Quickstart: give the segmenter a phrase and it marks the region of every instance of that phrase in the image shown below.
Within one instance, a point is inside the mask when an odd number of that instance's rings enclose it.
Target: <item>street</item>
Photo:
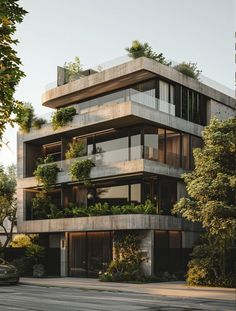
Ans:
[[[70,288],[24,285],[21,284],[17,286],[0,286],[0,311],[8,311],[12,310],[19,311],[91,311],[124,311],[136,311],[140,310],[147,311],[175,311],[190,310],[194,311],[203,310],[213,310],[230,311],[236,310],[235,305],[235,301],[231,300],[226,300],[186,297],[179,297],[138,293],[116,291],[83,289],[75,288]]]

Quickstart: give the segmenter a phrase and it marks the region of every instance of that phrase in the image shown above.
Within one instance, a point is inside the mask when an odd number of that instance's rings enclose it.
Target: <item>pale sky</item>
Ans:
[[[56,67],[74,59],[75,56],[79,56],[84,68],[89,68],[125,54],[124,48],[131,45],[132,40],[138,39],[142,42],[147,41],[156,52],[163,52],[165,57],[179,62],[184,61],[196,62],[204,75],[230,88],[234,89],[234,74],[235,70],[234,55],[235,7],[235,0],[99,0],[20,0],[19,2],[28,12],[22,24],[18,25],[17,37],[20,41],[17,49],[24,65],[23,69],[27,76],[21,81],[16,94],[18,99],[32,103],[37,114],[41,114],[48,111],[41,107],[41,98],[45,85],[56,80]],[[16,130],[8,129],[5,137],[10,143],[11,150],[4,148],[0,151],[0,162],[6,165],[16,162]]]

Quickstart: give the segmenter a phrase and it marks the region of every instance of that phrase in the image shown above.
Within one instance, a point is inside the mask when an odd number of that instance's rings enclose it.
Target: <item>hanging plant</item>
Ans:
[[[47,123],[47,122],[46,120],[42,118],[34,117],[32,121],[32,127],[36,129],[40,129],[42,126],[43,125]]]
[[[72,178],[72,180],[83,181],[85,185],[89,185],[90,183],[90,174],[92,167],[96,167],[95,166],[94,162],[90,159],[85,159],[87,160],[78,160],[73,163],[70,168],[70,174]]]
[[[86,154],[86,144],[84,140],[73,140],[72,142],[68,144],[68,149],[65,154],[65,158],[68,159],[70,159],[78,157],[85,156]]]
[[[72,122],[73,118],[76,114],[76,109],[73,107],[64,107],[66,108],[61,108],[56,111],[53,115],[51,120],[52,122],[53,129],[55,130],[66,125],[68,122]]]
[[[43,163],[39,164],[34,172],[34,175],[39,184],[43,184],[42,188],[46,191],[51,187],[51,185],[55,184],[57,179],[57,175],[59,171],[58,165],[54,163],[41,165]],[[47,161],[47,158],[46,160],[43,161]]]

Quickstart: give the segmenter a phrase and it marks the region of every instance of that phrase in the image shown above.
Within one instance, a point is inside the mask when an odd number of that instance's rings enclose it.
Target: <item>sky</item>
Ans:
[[[130,46],[133,40],[137,39],[143,42],[148,42],[156,52],[162,52],[166,58],[171,59],[177,62],[186,61],[196,62],[204,75],[230,88],[234,89],[234,77],[235,71],[234,56],[235,6],[235,0],[99,0],[19,0],[20,5],[28,12],[22,24],[18,25],[16,36],[20,41],[17,50],[23,64],[23,70],[26,74],[26,78],[22,79],[16,93],[16,98],[22,101],[33,103],[36,114],[43,114],[49,111],[41,106],[41,97],[46,85],[56,80],[56,70],[57,66],[73,60],[75,56],[79,56],[84,68],[90,68],[94,66],[121,56],[125,54],[125,47]],[[9,142],[8,147],[3,147],[0,151],[0,163],[7,165],[16,162],[16,129],[8,128],[4,138]]]

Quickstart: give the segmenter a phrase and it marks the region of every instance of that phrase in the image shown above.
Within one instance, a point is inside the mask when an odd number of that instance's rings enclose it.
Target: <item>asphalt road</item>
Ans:
[[[181,311],[190,310],[194,311],[205,310],[236,311],[236,306],[234,301],[202,299],[179,297],[168,297],[161,295],[151,295],[138,293],[91,290],[83,290],[76,288],[44,287],[27,285],[8,286],[0,285],[0,311],[75,311],[157,311]]]

